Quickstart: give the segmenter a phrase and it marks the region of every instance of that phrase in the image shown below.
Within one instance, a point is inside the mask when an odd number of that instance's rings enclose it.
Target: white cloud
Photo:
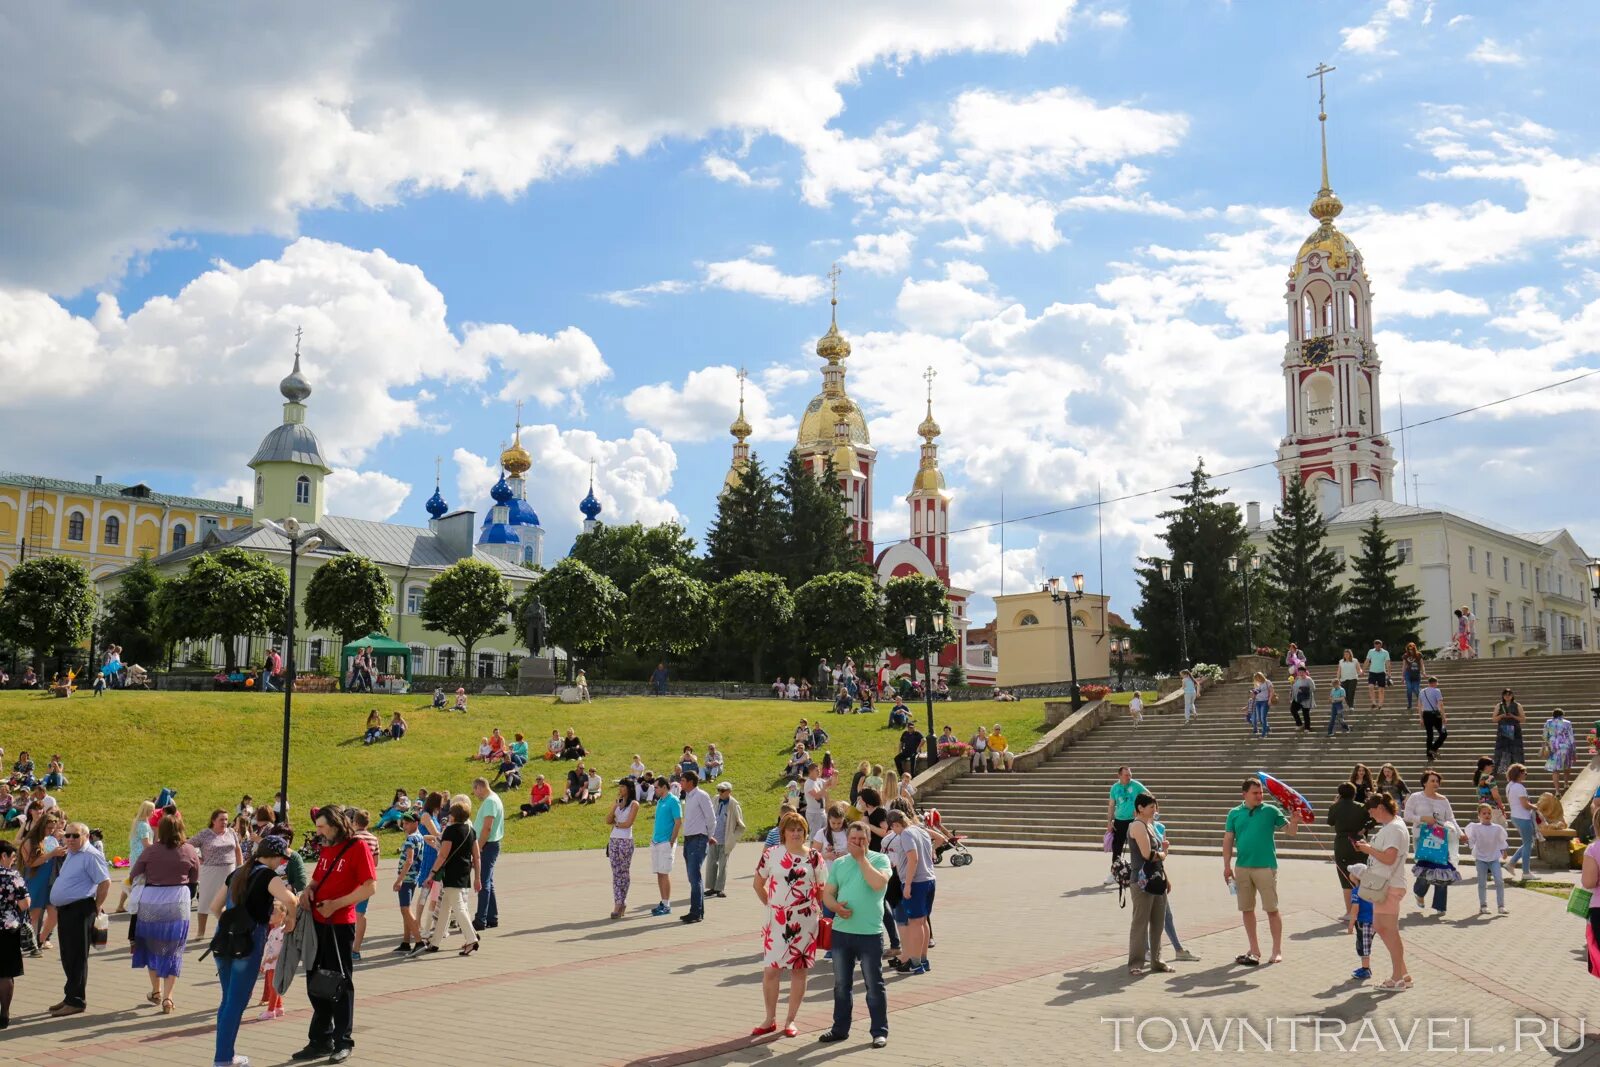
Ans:
[[[384,521],[393,517],[411,491],[411,485],[379,471],[362,471],[346,468],[335,468],[326,478],[326,508],[329,513],[356,518]]]
[[[1412,0],[1385,0],[1374,12],[1366,24],[1340,29],[1343,50],[1360,54],[1379,53],[1388,37],[1391,24],[1397,20],[1405,20],[1410,17],[1413,6]],[[1424,22],[1431,19],[1432,5],[1429,5]]]
[[[657,295],[677,295],[692,290],[694,286],[689,282],[678,280],[663,280],[631,289],[610,291],[599,295],[601,299],[621,307],[637,307],[643,305],[646,297]]]
[[[471,19],[421,0],[388,4],[360,1],[298,12],[274,7],[232,17],[197,20],[175,10],[49,5],[12,13],[0,42],[0,141],[30,149],[0,154],[0,188],[34,190],[37,195],[1,205],[0,230],[13,237],[0,248],[0,282],[68,293],[116,274],[130,258],[188,232],[293,234],[301,211],[351,203],[380,206],[432,190],[513,197],[534,182],[607,164],[669,138],[696,138],[720,129],[750,137],[769,133],[801,149],[811,175],[825,175],[832,155],[853,151],[827,125],[844,107],[839,88],[880,62],[902,63],[962,51],[1019,53],[1062,35],[1071,0],[992,0],[977,17],[966,0],[933,0],[910,7],[887,0],[816,9],[725,4],[692,7],[492,4]]]
[[[1513,48],[1500,45],[1494,38],[1486,37],[1468,54],[1468,59],[1479,64],[1520,66],[1525,64],[1525,58]]]
[[[728,439],[728,428],[738,412],[739,385],[736,368],[728,365],[715,365],[689,372],[681,386],[665,382],[635,388],[622,399],[623,406],[629,417],[649,427],[668,442],[698,442]],[[764,385],[765,376],[758,376],[759,381],[746,381],[744,409],[756,441],[792,438],[797,430],[797,422],[792,415],[775,415]]]
[[[702,163],[704,169],[713,179],[749,187],[771,188],[779,185],[779,179],[774,176],[756,177],[750,174],[735,161],[717,153],[713,152],[707,154]]]
[[[994,294],[987,284],[988,274],[975,264],[957,261],[947,267],[947,277],[940,280],[918,281],[910,277],[904,281],[896,302],[896,311],[901,321],[914,331],[943,335],[962,332],[976,320],[992,315],[1004,306],[1004,301]],[[973,285],[984,285],[981,290]]]
[[[456,469],[454,508],[480,510],[489,506],[489,492],[500,476],[498,462],[479,455],[465,448],[457,446],[451,455]]]
[[[891,274],[903,271],[909,264],[915,237],[906,230],[898,230],[892,233],[858,235],[854,237],[854,249],[843,256],[841,261],[844,265],[876,274]]]
[[[122,455],[133,440],[145,467],[205,485],[239,477],[261,436],[281,420],[277,384],[290,368],[296,326],[304,327],[303,369],[313,388],[306,417],[334,468],[357,468],[378,442],[411,429],[431,427],[436,420],[421,397],[425,382],[472,386],[504,372],[503,396],[526,395],[545,403],[571,403],[580,389],[610,373],[585,335],[571,327],[547,338],[495,323],[472,326],[459,339],[447,323],[444,297],[418,268],[385,255],[303,237],[280,255],[242,268],[221,261],[170,297],[156,297],[126,315],[111,296],[102,296],[92,318],[81,318],[37,290],[0,290],[0,409],[7,423],[7,461],[23,469],[51,470],[60,462],[60,406],[115,385],[116,403],[96,404],[94,418],[79,420],[73,443],[85,454]],[[368,503],[383,499],[369,473],[363,489]]]
[[[820,277],[812,275],[788,275],[770,264],[747,258],[726,261],[709,263],[705,269],[705,284],[710,287],[745,293],[769,299],[792,303],[803,303],[817,298],[827,290]]]
[[[984,89],[963,93],[952,106],[952,138],[989,162],[989,174],[1023,175],[1040,171],[1064,173],[1166,151],[1177,145],[1188,130],[1188,119],[1180,114],[1156,112],[1127,105],[1103,106],[1065,86],[1016,98]]]

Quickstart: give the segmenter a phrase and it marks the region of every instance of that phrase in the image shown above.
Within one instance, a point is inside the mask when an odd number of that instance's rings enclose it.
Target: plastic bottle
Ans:
[[[1231,877],[1227,879],[1228,890],[1231,896],[1237,897],[1237,886],[1235,880]]]

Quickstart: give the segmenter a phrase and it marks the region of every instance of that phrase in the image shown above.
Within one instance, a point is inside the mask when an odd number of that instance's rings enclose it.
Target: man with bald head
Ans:
[[[49,1009],[49,1015],[57,1018],[82,1013],[86,1008],[86,980],[94,919],[102,909],[110,888],[110,874],[106,858],[98,847],[90,844],[88,826],[74,821],[66,827],[63,837],[67,854],[51,888],[49,903],[57,909],[60,960],[65,976],[64,999]]]

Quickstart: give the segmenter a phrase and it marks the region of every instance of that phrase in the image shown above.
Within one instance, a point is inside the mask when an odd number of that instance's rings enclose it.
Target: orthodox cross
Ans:
[[[520,428],[520,418],[523,405],[523,401],[519,399],[516,403],[516,429],[519,434]]]
[[[931,394],[934,380],[937,375],[936,370],[930,365],[922,376],[927,383],[927,401],[931,411]]]
[[[1318,67],[1306,77],[1316,77],[1319,83],[1319,121],[1321,133],[1322,171],[1322,189],[1329,189],[1326,140],[1325,75],[1337,69],[1319,61]]]
[[[744,398],[744,385],[748,375],[746,368],[742,364],[736,375],[739,382],[739,396],[741,408],[742,409]]]
[[[589,462],[590,474],[589,480],[591,492],[593,487],[596,462],[592,457]]]
[[[295,355],[298,357],[300,353],[300,348],[303,330],[300,326],[297,326],[296,331],[296,342]]]
[[[439,486],[441,478],[442,457],[436,456],[435,462],[436,476],[436,488]]]
[[[827,275],[830,280],[832,292],[832,303],[837,305],[837,282],[841,271],[836,261],[832,266]]]

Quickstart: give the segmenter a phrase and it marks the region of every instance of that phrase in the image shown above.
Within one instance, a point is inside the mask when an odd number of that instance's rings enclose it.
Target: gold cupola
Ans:
[[[509,474],[515,477],[525,475],[532,465],[531,454],[520,444],[520,421],[521,401],[517,406],[517,419],[512,443],[500,454],[500,466]]]

